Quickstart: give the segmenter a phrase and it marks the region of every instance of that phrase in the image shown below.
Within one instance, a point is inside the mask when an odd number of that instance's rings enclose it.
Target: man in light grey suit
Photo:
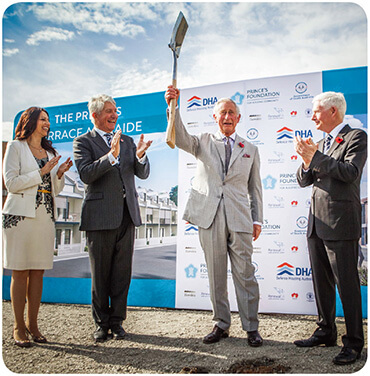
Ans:
[[[364,342],[362,322],[361,293],[357,266],[359,249],[358,241],[361,235],[361,213],[360,184],[362,172],[367,158],[367,135],[363,130],[353,129],[343,121],[346,110],[346,102],[342,93],[324,92],[313,99],[313,119],[317,129],[325,132],[325,138],[315,144],[312,139],[302,140],[299,136],[295,140],[295,147],[303,162],[297,172],[297,179],[300,186],[305,187],[313,185],[307,234],[307,238],[317,307],[319,316],[317,321],[318,327],[310,338],[293,342],[300,347],[310,347],[322,345],[333,346],[337,344],[337,331],[335,323],[336,305],[336,295],[335,286],[337,286],[343,306],[347,334],[342,337],[343,347],[341,351],[333,360],[335,364],[342,365],[353,363],[360,357]]]
[[[228,336],[231,320],[227,289],[227,257],[230,257],[238,307],[243,329],[248,332],[248,343],[252,346],[261,346],[263,341],[258,331],[259,288],[255,276],[251,258],[253,250],[252,241],[260,236],[262,221],[262,189],[260,175],[260,160],[257,148],[235,133],[235,129],[240,119],[239,108],[233,100],[224,98],[218,101],[214,109],[214,118],[219,126],[219,131],[215,134],[204,133],[196,136],[190,135],[185,129],[177,109],[175,121],[176,145],[197,158],[197,170],[183,219],[198,226],[200,242],[204,252],[207,265],[215,325],[212,332],[203,338],[203,343],[214,343]],[[169,86],[164,97],[169,105],[172,98],[178,100],[179,90]]]
[[[125,332],[122,326],[122,321],[126,318],[127,298],[130,283],[135,230],[135,226],[141,226],[141,221],[138,200],[138,195],[136,191],[134,177],[145,179],[149,176],[149,163],[146,152],[152,141],[145,142],[142,134],[137,147],[131,137],[121,134],[120,130],[113,134],[118,117],[116,104],[112,97],[105,95],[98,95],[90,99],[88,106],[91,118],[94,124],[93,130],[76,138],[73,144],[73,148],[75,163],[81,179],[85,184],[85,196],[82,207],[80,230],[86,232],[86,236],[90,259],[92,278],[92,305],[93,317],[97,327],[94,336],[95,341],[99,342],[107,340],[109,328],[115,340],[124,338]]]

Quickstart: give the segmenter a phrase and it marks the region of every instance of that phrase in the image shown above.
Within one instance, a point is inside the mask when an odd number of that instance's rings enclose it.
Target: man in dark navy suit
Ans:
[[[350,364],[360,357],[364,342],[362,322],[361,293],[357,266],[359,249],[359,239],[361,235],[361,215],[360,184],[362,172],[367,158],[367,135],[363,130],[353,129],[343,121],[346,109],[346,102],[342,93],[326,92],[315,97],[313,101],[313,119],[317,129],[325,132],[325,138],[315,144],[311,139],[303,140],[299,137],[295,137],[295,148],[303,161],[297,172],[297,180],[301,187],[313,185],[307,234],[308,245],[318,314],[317,329],[310,338],[293,342],[300,347],[311,347],[320,345],[335,346],[337,341],[337,332],[335,323],[336,305],[336,284],[343,306],[346,328],[346,334],[342,337],[343,347],[341,351],[333,360],[335,364]]]
[[[126,318],[127,298],[131,277],[132,259],[134,243],[135,227],[141,225],[138,197],[135,187],[135,176],[145,180],[149,175],[149,163],[146,152],[152,141],[145,142],[142,134],[137,147],[130,136],[123,135],[120,131],[113,133],[118,117],[116,104],[112,97],[105,95],[99,95],[90,99],[88,106],[90,114],[94,127],[92,131],[78,137],[74,140],[73,147],[75,163],[81,179],[85,184],[85,197],[82,207],[80,230],[85,231],[90,258],[92,278],[92,305],[93,317],[97,327],[94,337],[97,342],[107,340],[109,328],[115,339],[122,339],[126,333],[122,327],[122,321]]]

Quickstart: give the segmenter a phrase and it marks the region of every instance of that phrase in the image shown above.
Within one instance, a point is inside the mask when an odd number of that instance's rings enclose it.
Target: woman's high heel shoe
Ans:
[[[37,343],[46,343],[47,341],[46,337],[42,335],[38,336],[36,336],[30,332],[31,331],[27,328],[26,327],[26,332],[30,335],[33,341]]]
[[[19,347],[24,348],[26,348],[31,347],[31,343],[28,339],[26,340],[18,340],[14,339],[14,344]]]
[[[23,348],[27,348],[31,346],[31,342],[30,341],[28,338],[25,340],[18,340],[14,338],[14,334],[13,333],[14,344],[19,347]]]

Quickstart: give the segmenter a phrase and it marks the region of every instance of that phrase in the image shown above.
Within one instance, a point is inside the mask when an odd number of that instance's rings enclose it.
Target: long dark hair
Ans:
[[[17,125],[15,131],[15,140],[27,140],[34,132],[37,126],[37,122],[42,112],[45,112],[49,116],[48,112],[44,109],[39,107],[31,107],[23,112]],[[48,141],[47,136],[42,138],[41,142],[41,146],[47,151],[51,152],[55,157],[56,151],[52,145],[52,143],[49,139]]]

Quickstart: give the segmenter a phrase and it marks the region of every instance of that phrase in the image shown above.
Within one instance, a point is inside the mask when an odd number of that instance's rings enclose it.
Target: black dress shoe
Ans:
[[[354,363],[358,358],[359,360],[361,356],[361,352],[359,352],[353,349],[347,347],[343,347],[339,354],[333,359],[334,364],[341,365],[345,365]]]
[[[108,330],[107,328],[98,326],[96,330],[93,335],[95,342],[103,342],[107,340],[108,336]]]
[[[255,331],[251,331],[247,332],[248,338],[248,344],[253,347],[257,347],[262,346],[263,342],[263,340],[261,336],[257,330]]]
[[[221,338],[227,338],[229,334],[228,335],[228,331],[222,329],[215,325],[211,333],[210,333],[206,336],[203,339],[203,343],[208,344],[219,342]]]
[[[116,325],[111,326],[111,330],[113,335],[113,339],[118,340],[120,340],[124,338],[126,334],[125,330],[123,328],[120,324],[116,324]]]
[[[313,347],[317,346],[324,345],[328,347],[334,346],[338,343],[336,339],[332,339],[330,340],[318,337],[314,335],[311,336],[311,337],[307,339],[299,340],[294,341],[294,344],[299,347]]]

